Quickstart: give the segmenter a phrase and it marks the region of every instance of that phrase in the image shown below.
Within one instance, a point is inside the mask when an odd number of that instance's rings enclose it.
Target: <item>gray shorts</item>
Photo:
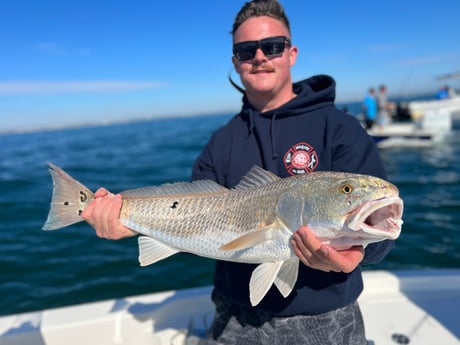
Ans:
[[[286,345],[290,344],[297,345],[303,344],[314,345],[367,345],[365,336],[363,320],[359,306],[357,302],[330,312],[316,315],[299,315],[288,317],[269,317],[263,314],[255,315],[236,313],[218,299],[214,299],[216,306],[216,314],[212,325],[206,337],[200,341],[199,345],[215,345],[219,344],[226,345],[258,345]]]

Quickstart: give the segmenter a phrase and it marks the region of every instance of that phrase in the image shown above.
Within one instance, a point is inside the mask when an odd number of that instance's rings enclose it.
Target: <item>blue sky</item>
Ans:
[[[233,0],[218,1],[90,0],[69,1],[63,0],[1,0],[0,8],[0,131],[55,127],[96,122],[100,123],[150,117],[227,112],[236,112],[240,106],[240,95],[228,84],[227,75],[232,69],[230,30],[236,13],[245,1]],[[460,19],[460,0],[418,1],[412,0],[366,1],[342,1],[283,0],[282,4],[290,18],[293,42],[299,49],[299,56],[293,70],[294,81],[320,73],[332,75],[337,80],[337,102],[360,100],[369,86],[388,85],[390,95],[435,91],[441,84],[435,76],[460,70]]]

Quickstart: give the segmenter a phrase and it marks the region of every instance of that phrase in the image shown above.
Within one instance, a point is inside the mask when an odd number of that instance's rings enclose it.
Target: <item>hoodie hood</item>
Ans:
[[[272,118],[274,113],[277,118],[292,116],[302,113],[315,110],[324,106],[333,104],[335,97],[335,89],[336,85],[335,81],[332,77],[325,75],[317,75],[301,81],[293,83],[293,91],[297,96],[280,107],[266,112],[261,113],[251,106],[245,94],[243,97],[243,105],[241,115],[248,115],[251,117],[256,114],[266,118]],[[254,122],[253,119],[249,119],[252,128]]]
[[[276,128],[277,120],[281,120],[285,118],[312,112],[324,107],[333,105],[335,98],[335,87],[336,83],[332,77],[325,75],[317,75],[293,84],[293,91],[297,96],[280,107],[266,112],[261,113],[251,106],[245,94],[243,98],[243,106],[240,115],[247,120],[249,133],[254,134],[262,147],[268,144],[263,138],[267,138],[266,133],[268,130],[269,145],[271,160],[276,160],[278,157],[277,151]],[[265,152],[266,148],[260,150]],[[266,158],[263,162],[267,163]]]

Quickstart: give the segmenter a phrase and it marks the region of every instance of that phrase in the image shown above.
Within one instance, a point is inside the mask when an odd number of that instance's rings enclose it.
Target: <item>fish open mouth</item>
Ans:
[[[401,227],[403,222],[401,218],[403,213],[403,202],[401,198],[394,196],[371,201],[365,204],[355,211],[352,216],[348,220],[348,226],[351,230],[358,231],[362,231],[368,235],[391,239],[395,239],[400,235]]]

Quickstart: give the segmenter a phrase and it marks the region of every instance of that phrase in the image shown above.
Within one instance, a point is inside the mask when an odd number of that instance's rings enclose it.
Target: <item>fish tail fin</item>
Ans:
[[[49,213],[46,221],[42,228],[44,230],[54,230],[62,228],[84,220],[80,215],[86,207],[94,198],[94,194],[85,186],[73,178],[57,166],[49,162],[49,171],[52,177],[53,183],[53,190]]]

